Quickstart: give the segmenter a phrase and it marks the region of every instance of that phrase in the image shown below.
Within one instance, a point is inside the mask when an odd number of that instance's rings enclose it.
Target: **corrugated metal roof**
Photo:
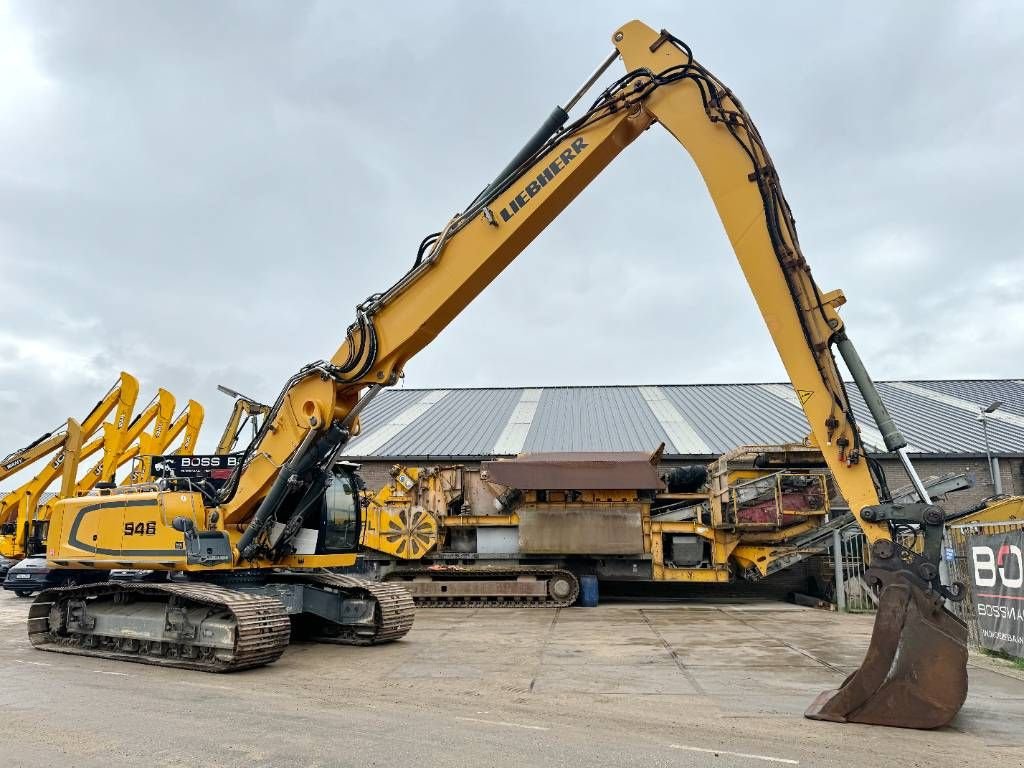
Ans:
[[[801,441],[809,428],[789,384],[716,384],[712,385],[604,386],[414,390],[410,389],[384,390],[362,415],[363,433],[348,444],[347,455],[357,458],[449,458],[512,455],[523,452],[651,451],[664,441],[666,456],[716,455],[745,444]],[[935,455],[984,453],[985,447],[977,412],[997,399],[1005,404],[987,421],[991,450],[1000,454],[1024,454],[1024,380],[1006,379],[879,382],[879,392],[916,453]],[[879,433],[855,387],[849,386],[850,398],[867,444],[881,451]]]

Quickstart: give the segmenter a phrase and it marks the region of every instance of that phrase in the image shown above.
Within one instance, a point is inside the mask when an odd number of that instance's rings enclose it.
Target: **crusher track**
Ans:
[[[476,608],[499,607],[568,607],[576,601],[579,593],[579,581],[571,571],[548,566],[522,566],[506,567],[445,565],[441,566],[403,567],[384,575],[385,583],[405,584],[412,593],[416,607],[469,607]],[[503,594],[478,594],[459,596],[417,594],[414,579],[424,577],[451,582],[504,581],[514,585],[522,576],[542,580],[549,585],[559,578],[565,586],[564,594],[554,595],[551,589],[546,589],[544,595],[527,596],[514,594],[514,590]]]
[[[204,583],[159,584],[158,583],[106,583],[46,590],[40,593],[30,608],[28,623],[29,639],[33,646],[42,650],[191,670],[215,672],[231,672],[269,664],[278,659],[287,647],[290,637],[290,621],[282,603],[274,598],[259,596]],[[64,631],[68,601],[110,598],[115,600],[129,597],[148,602],[172,602],[184,606],[208,606],[211,612],[230,614],[236,624],[235,645],[231,651],[202,646],[195,643],[176,643],[95,636]]]

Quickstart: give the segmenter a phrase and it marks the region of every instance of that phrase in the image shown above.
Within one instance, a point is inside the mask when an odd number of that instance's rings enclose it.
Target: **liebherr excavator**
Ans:
[[[355,562],[361,513],[353,473],[335,460],[351,435],[358,433],[360,412],[382,387],[395,384],[409,359],[438,335],[627,145],[658,122],[686,148],[700,171],[834,479],[872,545],[870,577],[881,586],[879,610],[865,664],[838,689],[821,695],[806,713],[811,718],[927,728],[952,720],[966,696],[966,628],[942,607],[960,588],[940,583],[938,566],[943,514],[931,501],[905,453],[906,444],[882,403],[837,314],[843,294],[818,290],[800,250],[792,217],[761,136],[737,98],[674,36],[632,21],[613,33],[614,50],[564,107],[558,107],[504,170],[438,232],[424,239],[411,269],[393,287],[362,302],[340,348],[330,359],[309,364],[289,379],[231,479],[214,496],[179,484],[92,499],[67,499],[55,506],[48,548],[49,561],[68,567],[136,567],[182,570],[191,581],[162,585],[98,585],[41,593],[30,611],[29,636],[36,648],[206,670],[230,670],[272,662],[289,642],[289,613],[302,615],[298,625],[324,640],[370,643],[404,634],[412,620],[412,603],[404,589],[315,570],[323,566],[349,566]],[[921,502],[896,505],[878,497],[883,484],[866,452],[831,348],[838,348],[882,432],[888,450],[898,454],[917,488]],[[568,114],[619,56],[627,69],[575,120]],[[896,529],[915,525],[924,535],[922,555],[899,544]]]

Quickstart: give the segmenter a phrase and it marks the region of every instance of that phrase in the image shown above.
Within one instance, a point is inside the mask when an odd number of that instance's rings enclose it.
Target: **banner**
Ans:
[[[1008,654],[1018,658],[1024,658],[1024,547],[1024,531],[1018,530],[996,534],[967,535],[967,543],[971,567],[972,589],[978,625],[979,642],[982,647]]]
[[[152,457],[153,474],[158,477],[170,475],[178,477],[197,476],[205,476],[218,478],[222,475],[229,474],[238,466],[242,457],[241,453],[220,455],[178,455],[156,456]]]

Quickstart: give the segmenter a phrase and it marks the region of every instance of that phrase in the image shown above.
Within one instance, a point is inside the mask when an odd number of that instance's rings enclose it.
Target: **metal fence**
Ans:
[[[864,574],[867,567],[865,557],[867,548],[866,539],[857,526],[852,524],[835,532],[831,543],[823,557],[823,569],[830,577],[826,595],[840,611],[861,612],[874,611],[877,607],[877,590],[867,585]],[[955,525],[947,527],[943,550],[944,560],[949,569],[949,581],[962,583],[966,591],[964,599],[957,603],[948,603],[953,613],[968,625],[969,640],[972,645],[979,646],[979,631],[975,607],[977,603],[973,592],[968,537],[974,535],[997,534],[1024,530],[1024,519],[999,522]],[[837,544],[840,555],[838,568],[835,554]]]
[[[824,559],[827,572],[832,575],[828,596],[840,611],[864,612],[877,610],[878,590],[868,585],[864,575],[867,568],[867,541],[856,522],[852,518],[834,531]],[[953,472],[925,479],[925,485],[932,497],[937,498],[974,486],[974,474],[963,472]],[[892,500],[897,503],[914,501],[918,498],[916,489],[912,484],[894,490]],[[913,546],[915,542],[913,535],[903,542],[905,546]],[[841,566],[837,568],[837,559]]]
[[[867,584],[864,575],[867,566],[865,558],[866,540],[855,523],[834,532],[831,545],[823,559],[823,569],[832,577],[828,588],[830,601],[836,605],[839,611],[860,612],[874,611],[877,606],[877,591]],[[838,566],[836,555],[839,551]]]
[[[1024,530],[1024,520],[1011,521],[988,523],[975,523],[950,526],[947,530],[947,538],[946,559],[949,564],[951,580],[963,583],[967,594],[960,603],[952,603],[952,611],[968,625],[970,644],[980,646],[978,624],[975,606],[978,605],[974,593],[970,562],[970,552],[967,537],[974,535],[999,534]]]

